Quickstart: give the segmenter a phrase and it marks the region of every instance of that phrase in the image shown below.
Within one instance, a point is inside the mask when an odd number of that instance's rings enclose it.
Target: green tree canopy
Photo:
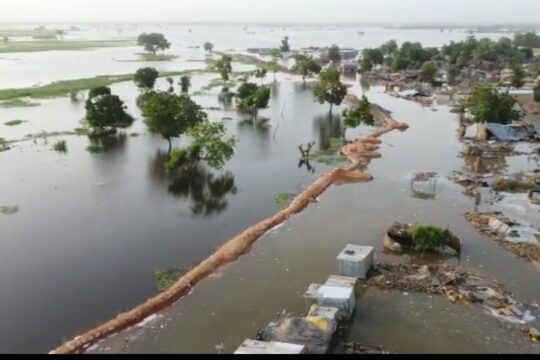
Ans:
[[[334,105],[341,105],[347,93],[347,89],[346,85],[342,83],[340,79],[341,75],[340,71],[334,68],[330,68],[321,72],[319,82],[315,86],[313,90],[316,99],[320,104],[329,103],[330,105],[330,113]]]
[[[294,71],[301,74],[305,84],[306,77],[312,74],[319,74],[321,71],[321,67],[311,56],[301,55],[296,55],[295,62]]]
[[[198,104],[195,103],[189,96],[184,94],[178,95],[165,92],[151,92],[146,95],[141,106],[145,124],[151,133],[160,135],[169,143],[169,153],[172,148],[171,138],[179,137],[192,127],[207,120],[207,115]]]
[[[261,85],[264,79],[267,75],[268,70],[265,68],[259,68],[254,71],[254,76],[259,79],[261,80]]]
[[[91,127],[95,129],[102,130],[113,128],[122,128],[130,126],[134,120],[126,111],[127,108],[123,101],[116,95],[112,95],[110,89],[106,87],[100,87],[91,90],[85,105],[86,115],[86,120]]]
[[[512,67],[513,72],[511,84],[514,87],[519,89],[519,88],[523,87],[524,83],[524,79],[526,75],[522,65],[518,64],[514,64]]]
[[[537,32],[528,32],[524,33],[521,33],[515,34],[514,39],[514,44],[517,46],[522,46],[534,48],[540,48],[540,36],[535,33]]]
[[[223,124],[204,121],[192,127],[187,131],[187,135],[191,138],[191,143],[188,147],[172,151],[170,159],[166,165],[166,170],[170,172],[181,167],[191,168],[197,165],[200,161],[204,161],[211,167],[220,169],[233,155],[236,142],[235,137],[226,137],[226,131]]]
[[[138,45],[144,47],[145,51],[154,54],[160,50],[164,50],[169,49],[171,44],[166,39],[163,34],[155,33],[144,33],[138,36]]]
[[[214,48],[214,45],[210,42],[205,42],[203,46],[204,50],[207,52],[212,53]]]
[[[420,80],[426,82],[433,83],[435,76],[436,75],[438,70],[437,67],[434,62],[430,61],[428,61],[423,64],[420,70],[419,76]]]
[[[348,109],[344,110],[343,114],[344,124],[346,128],[350,128],[354,129],[363,124],[373,126],[375,121],[374,117],[371,110],[371,104],[365,95],[363,96],[360,102],[357,106],[352,109]]]
[[[147,67],[146,68],[142,68],[136,71],[134,78],[134,81],[139,90],[144,91],[149,91],[153,89],[156,81],[159,76],[159,72],[155,68]]]
[[[338,46],[334,44],[334,45],[331,46],[328,52],[328,58],[331,62],[335,63],[339,63],[341,60],[341,54],[339,46]]]
[[[221,76],[224,81],[228,81],[232,72],[232,57],[228,55],[223,55],[221,59],[216,62],[215,66],[215,70],[220,73]]]
[[[253,118],[256,118],[259,110],[267,108],[270,99],[271,93],[269,86],[259,86],[253,83],[247,82],[240,85],[237,90],[237,105],[239,110],[249,113]]]
[[[185,75],[180,78],[180,82],[181,90],[182,92],[187,94],[188,93],[191,86],[191,78],[189,75]]]
[[[287,36],[282,39],[280,49],[282,53],[286,53],[290,51],[289,37]]]
[[[508,124],[521,118],[522,114],[518,111],[514,109],[517,100],[509,94],[505,93],[499,93],[497,89],[490,85],[476,85],[472,90],[470,97],[467,100],[465,105],[472,115],[476,123],[493,123]]]

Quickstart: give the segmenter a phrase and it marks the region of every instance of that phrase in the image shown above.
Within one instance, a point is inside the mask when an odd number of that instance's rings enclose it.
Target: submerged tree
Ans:
[[[319,74],[322,70],[320,65],[310,56],[302,55],[296,55],[295,62],[294,71],[302,75],[304,85],[306,80],[307,76],[314,74]]]
[[[232,72],[232,57],[228,55],[223,55],[221,59],[216,62],[215,66],[215,70],[220,73],[221,76],[224,81],[228,81]]]
[[[347,128],[353,129],[363,124],[373,126],[375,121],[374,117],[371,110],[371,104],[365,95],[363,96],[360,102],[357,106],[352,109],[347,109],[343,111],[343,119],[345,127],[343,136],[345,137]]]
[[[266,66],[267,70],[273,73],[274,75],[274,81],[276,81],[276,75],[280,70],[279,60],[282,59],[282,54],[280,50],[278,49],[272,49],[271,52],[272,59]]]
[[[330,105],[330,115],[334,105],[339,106],[343,101],[347,93],[347,89],[346,85],[342,83],[340,79],[341,75],[340,71],[334,68],[330,68],[322,72],[321,71],[319,82],[315,86],[313,90],[316,99],[320,104],[329,103]]]
[[[202,161],[206,162],[210,167],[220,169],[233,155],[236,142],[235,137],[226,137],[226,131],[223,124],[203,121],[188,129],[187,134],[191,138],[191,143],[188,147],[173,150],[171,154],[170,159],[166,164],[166,170],[170,172],[180,168],[191,168],[196,166]]]
[[[89,93],[89,97],[85,104],[86,116],[86,120],[91,127],[96,130],[103,131],[116,128],[122,128],[130,126],[134,120],[126,111],[127,108],[123,101],[116,95],[112,95],[110,88],[106,87],[93,88]]]
[[[168,142],[169,148],[169,153],[172,149],[172,144],[171,139],[179,137],[192,127],[207,120],[207,115],[198,104],[195,103],[189,96],[184,94],[180,95],[172,94],[164,92],[151,92],[145,97],[141,107],[145,123],[151,133],[160,135]]]
[[[259,110],[267,108],[270,98],[271,92],[269,86],[259,86],[253,83],[246,82],[246,83],[241,84],[237,90],[237,103],[238,109],[251,115],[252,119],[256,119],[258,114]]]
[[[183,93],[189,93],[189,90],[191,86],[191,77],[187,75],[185,75],[180,78],[180,82],[181,90]]]
[[[209,42],[205,42],[203,46],[204,50],[209,53],[212,53],[213,52],[214,46],[213,44]]]
[[[264,68],[259,68],[254,71],[254,76],[259,79],[260,79],[261,83],[262,86],[264,79],[267,75],[268,70]]]
[[[174,93],[174,79],[171,77],[167,77],[166,81],[168,82],[169,86],[168,92],[170,93]]]
[[[155,68],[147,67],[146,68],[142,68],[136,71],[134,78],[134,82],[140,91],[145,92],[152,90],[154,88],[156,81],[159,76],[159,72]]]
[[[138,45],[144,47],[145,51],[150,52],[148,53],[156,54],[157,51],[169,49],[171,44],[169,43],[163,34],[156,33],[152,33],[148,34],[144,33],[138,36]]]
[[[339,63],[341,60],[341,54],[339,46],[338,46],[334,44],[334,45],[331,46],[328,52],[328,58],[331,62],[335,63]]]
[[[290,51],[289,38],[288,36],[287,36],[282,39],[280,49],[282,53],[286,53]]]

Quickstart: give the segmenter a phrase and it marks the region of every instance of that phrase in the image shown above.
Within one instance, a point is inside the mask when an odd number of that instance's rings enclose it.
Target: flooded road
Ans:
[[[304,89],[298,78],[279,74],[269,108],[259,114],[270,119],[270,127],[243,122],[235,111],[220,111],[216,87],[193,98],[208,109],[210,120],[225,120],[228,131],[239,139],[234,157],[221,172],[202,167],[188,178],[175,178],[162,171],[167,145],[163,139],[147,134],[136,105],[137,91],[131,83],[114,84],[111,91],[123,98],[137,120],[125,135],[108,139],[105,153],[89,153],[89,138],[64,135],[15,143],[13,150],[0,153],[0,205],[19,206],[18,213],[0,216],[0,333],[0,350],[7,352],[47,352],[67,338],[111,318],[119,312],[139,304],[157,292],[153,270],[192,266],[210,254],[224,241],[278,210],[274,197],[281,193],[298,193],[330,166],[313,162],[314,172],[298,165],[298,145],[314,141],[323,146],[342,134],[339,118],[328,119],[328,107],[314,103],[310,88]],[[245,338],[251,337],[284,309],[301,314],[305,307],[302,294],[310,283],[321,282],[337,270],[335,257],[348,242],[377,246],[378,259],[405,260],[382,252],[382,234],[395,220],[447,226],[465,241],[461,259],[448,259],[505,284],[522,302],[540,299],[540,288],[530,285],[537,281],[538,271],[475,232],[462,215],[473,208],[474,201],[462,195],[462,189],[446,178],[465,164],[458,154],[461,148],[455,136],[458,120],[443,106],[437,112],[383,94],[378,86],[367,91],[369,99],[392,111],[395,118],[412,126],[407,132],[384,135],[381,159],[374,161],[367,170],[376,177],[373,183],[330,187],[320,202],[260,239],[251,253],[198,286],[193,293],[141,329],[132,329],[100,344],[97,352],[213,352],[220,342],[232,353]],[[440,299],[371,290],[358,301],[357,315],[349,336],[350,340],[383,345],[393,352],[532,352],[538,350],[521,334],[504,330],[495,319]],[[193,56],[204,57],[201,50],[183,50],[211,39],[218,49],[273,46],[287,33],[298,47],[335,42],[343,46],[373,46],[391,38],[416,40],[432,46],[468,35],[460,32],[433,37],[428,32],[373,29],[373,35],[359,36],[356,30],[291,29],[274,31],[264,28],[247,35],[241,27],[219,32],[211,27],[199,31],[194,27],[189,36],[186,28],[173,33],[173,53],[181,53],[179,63]],[[10,88],[61,79],[130,72],[149,64],[112,62],[112,58],[134,57],[135,47],[88,52],[8,55],[36,60],[25,78],[25,67],[14,66],[8,73],[0,62],[0,77]],[[41,107],[0,109],[0,138],[16,139],[43,131],[72,131],[84,116],[84,104],[60,98],[43,100]],[[437,171],[440,176],[433,201],[415,198],[410,188],[410,174],[414,171]],[[95,65],[44,71],[48,61],[61,62],[84,53],[85,61],[95,61]],[[216,74],[194,76],[192,91],[200,91]],[[50,150],[55,141],[67,140],[67,155]],[[435,330],[444,341],[428,342],[419,334]],[[183,70],[178,62],[162,63],[160,70]],[[29,122],[8,128],[3,122],[18,118]],[[349,138],[371,131],[369,127],[346,132]],[[140,33],[141,27],[122,31],[126,37]],[[163,79],[157,86],[166,89]],[[353,91],[362,94],[358,84]],[[211,190],[221,184],[219,193]]]

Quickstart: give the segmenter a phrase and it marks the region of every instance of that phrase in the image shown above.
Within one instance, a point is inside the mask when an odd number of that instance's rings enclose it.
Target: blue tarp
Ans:
[[[500,141],[519,141],[524,138],[514,129],[506,125],[499,124],[495,123],[487,123],[486,128],[489,133],[495,137]]]

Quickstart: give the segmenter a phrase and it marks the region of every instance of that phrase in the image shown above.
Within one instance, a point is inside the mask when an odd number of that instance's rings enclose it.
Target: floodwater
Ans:
[[[225,120],[228,131],[239,139],[234,158],[220,172],[203,166],[188,177],[169,176],[162,171],[166,141],[146,133],[135,102],[138,94],[131,82],[112,85],[112,91],[123,98],[137,121],[124,135],[106,140],[104,153],[88,153],[88,138],[67,135],[17,142],[11,151],[0,153],[0,205],[19,206],[19,213],[0,216],[0,352],[47,352],[63,341],[144,301],[157,292],[153,270],[195,265],[215,250],[222,242],[278,210],[273,197],[280,193],[298,193],[330,166],[312,162],[313,169],[298,166],[298,145],[314,141],[320,146],[341,135],[339,117],[328,118],[328,107],[314,103],[311,93],[295,76],[279,75],[269,108],[259,115],[270,119],[268,127],[243,121],[235,111],[208,110],[212,120]],[[156,320],[108,339],[95,352],[215,352],[215,345],[222,343],[230,353],[246,338],[251,337],[284,309],[300,314],[306,309],[301,295],[310,283],[323,282],[337,270],[336,256],[347,243],[375,245],[378,259],[401,261],[406,259],[382,253],[382,233],[396,220],[449,226],[465,243],[461,259],[448,259],[505,284],[519,300],[532,302],[540,298],[536,270],[475,232],[462,215],[475,205],[447,177],[465,165],[458,153],[461,148],[454,135],[458,120],[444,106],[435,112],[410,102],[385,96],[380,87],[372,87],[365,95],[393,112],[396,119],[410,123],[410,131],[384,135],[381,158],[369,165],[374,183],[331,187],[316,204],[257,241],[252,252],[195,288],[191,295],[159,314]],[[394,352],[528,352],[539,351],[521,333],[507,328],[478,310],[449,304],[443,299],[370,290],[358,300],[357,316],[348,336],[349,340],[382,345]],[[181,26],[157,28],[173,39],[172,53],[197,52],[192,56],[205,57],[201,50],[186,48],[210,40],[219,49],[274,46],[283,34],[289,34],[293,47],[332,43],[358,47],[377,45],[391,38],[422,41],[429,45],[440,45],[452,39],[462,39],[468,34],[366,29],[366,36],[356,34],[360,29],[291,28],[287,29],[193,27],[191,34]],[[50,61],[58,63],[56,79],[132,72],[143,63],[115,63],[111,57],[134,56],[134,47],[78,52],[60,52],[4,55],[35,60],[13,64],[7,79],[10,88],[52,81],[45,65]],[[44,131],[72,131],[84,116],[84,103],[72,103],[69,98],[43,100],[41,107],[0,109],[0,138],[17,139]],[[424,200],[411,190],[409,177],[412,171],[437,171],[440,175],[433,200]],[[193,98],[204,107],[220,107],[216,88]],[[114,27],[81,31],[80,38],[113,38]],[[193,77],[193,91],[197,91],[216,77],[215,73]],[[51,150],[53,142],[66,139],[69,151],[62,155]],[[96,66],[77,66],[70,62],[74,56],[83,58]],[[13,127],[3,126],[4,122],[18,117],[29,122]],[[372,130],[365,127],[346,132],[350,138]],[[142,28],[123,29],[122,36],[135,36]],[[438,333],[437,341],[426,341],[425,334]],[[162,63],[172,70],[183,70],[174,63]],[[352,89],[361,95],[359,84]],[[165,90],[164,80],[157,85]]]

